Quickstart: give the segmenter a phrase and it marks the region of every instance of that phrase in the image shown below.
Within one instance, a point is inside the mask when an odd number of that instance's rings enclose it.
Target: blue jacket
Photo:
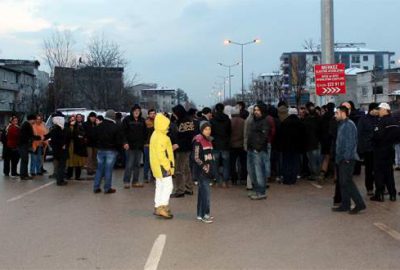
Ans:
[[[337,164],[343,161],[358,160],[357,147],[357,129],[353,121],[349,119],[340,122],[338,128],[337,136],[336,141],[336,157],[335,159]]]

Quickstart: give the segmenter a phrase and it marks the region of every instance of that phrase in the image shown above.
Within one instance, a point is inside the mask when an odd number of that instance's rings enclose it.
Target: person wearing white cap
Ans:
[[[373,143],[374,161],[374,167],[376,186],[375,195],[370,198],[373,201],[384,202],[384,190],[386,185],[391,201],[396,201],[396,192],[393,169],[394,158],[395,156],[394,144],[398,141],[399,133],[399,123],[391,116],[390,105],[386,103],[380,103],[378,107],[379,109],[379,121],[377,126],[374,131]]]

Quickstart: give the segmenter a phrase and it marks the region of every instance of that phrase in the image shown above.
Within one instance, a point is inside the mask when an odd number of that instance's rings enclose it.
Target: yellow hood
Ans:
[[[160,113],[156,115],[154,123],[154,127],[155,131],[161,132],[165,134],[167,133],[169,128],[170,122],[170,120],[162,114]]]

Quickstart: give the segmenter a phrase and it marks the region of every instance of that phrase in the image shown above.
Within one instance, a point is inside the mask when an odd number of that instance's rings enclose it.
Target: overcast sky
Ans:
[[[198,105],[211,105],[215,100],[209,96],[213,88],[224,80],[219,76],[227,76],[227,70],[217,65],[218,62],[232,64],[240,60],[240,46],[223,46],[223,39],[231,39],[238,42],[245,42],[259,37],[263,42],[245,47],[245,84],[250,83],[251,77],[264,72],[270,72],[279,69],[279,59],[282,52],[300,50],[305,39],[313,39],[316,43],[320,43],[320,0],[134,0],[0,0],[0,58],[25,59],[42,59],[41,49],[43,40],[54,28],[71,30],[76,40],[76,50],[81,54],[90,36],[104,33],[105,37],[119,43],[129,61],[128,74],[138,74],[137,82],[153,82],[161,86],[183,88]],[[400,58],[400,36],[398,31],[400,6],[400,0],[335,0],[335,42],[367,42],[367,48],[392,51],[396,53],[394,61]],[[232,69],[232,93],[239,93],[241,86],[240,66]]]

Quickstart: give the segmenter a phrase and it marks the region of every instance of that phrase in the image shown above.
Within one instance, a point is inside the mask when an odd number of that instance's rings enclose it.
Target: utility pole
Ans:
[[[321,48],[321,64],[335,64],[334,45],[334,13],[333,0],[321,0],[321,43],[322,41]],[[324,96],[325,102],[326,103],[335,101],[335,98],[332,96]],[[324,104],[319,104],[322,105]]]

